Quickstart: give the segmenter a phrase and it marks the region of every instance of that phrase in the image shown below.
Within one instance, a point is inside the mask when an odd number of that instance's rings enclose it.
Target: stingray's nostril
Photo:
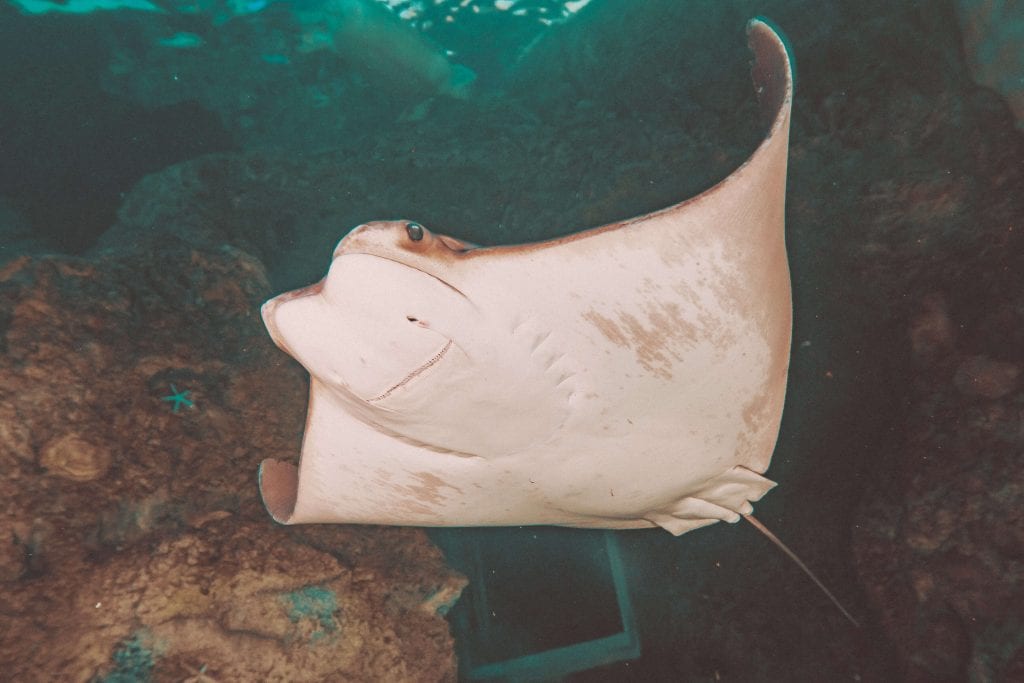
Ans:
[[[415,222],[410,222],[406,224],[406,230],[409,237],[412,241],[419,241],[423,239],[425,232],[423,226]]]

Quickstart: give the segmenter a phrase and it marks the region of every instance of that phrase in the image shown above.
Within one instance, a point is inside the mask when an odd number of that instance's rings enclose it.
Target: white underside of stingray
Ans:
[[[792,82],[790,59],[778,34],[758,19],[748,26],[757,96],[772,122],[766,139],[739,169],[700,196],[655,213],[543,243],[478,249],[404,221],[374,222],[355,228],[338,244],[328,275],[317,285],[278,296],[264,304],[263,317],[275,342],[304,365],[311,375],[310,402],[299,467],[278,460],[264,460],[259,476],[264,501],[274,518],[283,523],[337,522],[438,526],[551,524],[619,529],[658,526],[677,534],[720,520],[734,522],[775,484],[764,477],[777,439],[787,379],[791,331],[790,280],[784,242],[784,203]]]

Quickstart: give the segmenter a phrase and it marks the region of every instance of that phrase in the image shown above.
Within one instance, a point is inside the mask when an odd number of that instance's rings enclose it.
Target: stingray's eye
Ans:
[[[409,238],[413,241],[419,241],[423,239],[425,233],[423,226],[415,222],[408,222],[405,227]]]

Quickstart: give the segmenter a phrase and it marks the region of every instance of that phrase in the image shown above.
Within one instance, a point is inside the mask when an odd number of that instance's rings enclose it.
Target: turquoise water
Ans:
[[[609,533],[556,528],[439,529],[428,535],[469,583],[457,602],[445,586],[418,585],[454,636],[461,680],[517,672],[518,680],[621,681],[900,681],[900,647],[867,597],[852,548],[861,500],[884,482],[886,439],[905,409],[910,372],[893,281],[927,289],[928,276],[886,271],[883,257],[864,257],[874,229],[899,223],[870,201],[887,175],[970,174],[957,126],[927,118],[932,109],[983,106],[962,62],[952,3],[933,10],[918,2],[841,2],[722,0],[388,0],[0,0],[0,267],[21,256],[92,259],[143,240],[223,253],[236,249],[261,264],[267,296],[319,281],[340,238],[363,221],[402,218],[484,247],[559,237],[667,207],[709,188],[743,163],[764,136],[751,86],[744,28],[751,16],[767,16],[786,33],[798,70],[787,193],[787,239],[794,294],[793,354],[781,435],[768,476],[781,484],[756,506],[757,515],[797,552],[865,625],[853,629],[790,561],[749,526],[718,524],[675,538],[660,530]],[[381,633],[354,650],[345,595],[323,582],[300,587],[258,578],[244,632],[270,638],[253,625],[280,619],[276,638],[314,648],[317,658],[403,647],[404,631]],[[152,641],[138,617],[75,680],[160,681],[191,671],[189,680],[216,680],[217,660],[177,661],[165,641]],[[111,514],[83,541],[94,564],[203,527],[188,512],[215,494],[199,486],[193,495],[157,499],[132,519],[132,530],[112,531]],[[201,442],[219,430],[221,393],[261,394],[219,381],[231,373],[212,366],[153,375],[154,400],[192,390],[173,416],[211,416],[183,436]],[[241,520],[255,499],[255,467],[263,457],[295,458],[295,453],[247,453],[224,468],[253,473],[244,483],[215,475],[217,507]],[[323,540],[307,542],[368,582],[385,584],[406,567],[382,567]],[[397,593],[379,599],[385,619],[397,623],[418,612],[416,598]],[[29,560],[1,586],[24,592],[54,569]],[[268,390],[261,415],[291,410],[297,425],[306,404],[302,385],[297,406]],[[187,585],[167,601],[185,614],[203,601]],[[303,532],[267,524],[259,531],[301,541]],[[10,534],[33,553],[27,534],[12,522]],[[129,459],[134,444],[122,444],[116,458]],[[1010,120],[995,95],[987,106]],[[7,643],[0,656],[16,658],[18,646]],[[126,510],[102,499],[96,509]]]

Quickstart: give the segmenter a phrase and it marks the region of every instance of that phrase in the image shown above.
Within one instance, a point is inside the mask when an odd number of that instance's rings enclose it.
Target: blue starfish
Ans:
[[[182,406],[189,408],[194,408],[194,402],[187,397],[192,392],[188,389],[179,393],[174,384],[170,384],[171,391],[174,392],[170,395],[161,397],[161,401],[170,402],[173,404],[173,412],[177,413]]]

